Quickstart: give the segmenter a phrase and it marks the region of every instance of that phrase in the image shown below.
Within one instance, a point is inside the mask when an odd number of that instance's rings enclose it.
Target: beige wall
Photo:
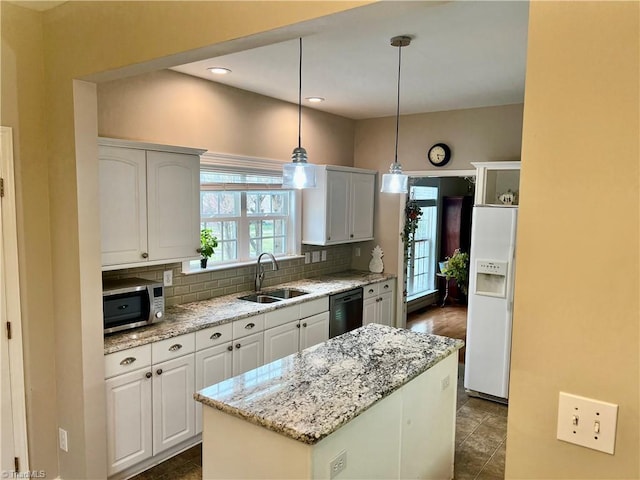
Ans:
[[[14,127],[20,196],[20,261],[23,286],[26,339],[30,443],[32,450],[31,469],[47,469],[47,476],[67,478],[98,478],[106,476],[106,453],[103,447],[105,423],[104,409],[96,414],[105,393],[97,386],[102,374],[102,336],[95,324],[100,322],[99,272],[97,265],[100,244],[95,240],[99,227],[96,203],[97,172],[89,143],[97,134],[97,123],[74,126],[74,115],[96,111],[97,97],[88,85],[76,84],[74,96],[73,79],[135,64],[138,71],[154,71],[165,56],[198,49],[349,9],[367,2],[69,2],[41,14],[32,12],[0,1],[2,28],[2,85],[3,124]],[[58,458],[56,424],[68,430],[70,450]],[[304,31],[304,26],[283,33],[293,39]]]
[[[523,104],[401,116],[398,152],[398,159],[405,171],[473,170],[471,162],[520,160]],[[382,175],[387,172],[394,158],[395,132],[395,116],[357,121],[356,126],[354,166],[376,170]],[[392,194],[379,194],[376,198],[375,222],[374,229],[375,241],[363,248],[363,255],[355,265],[367,269],[372,246],[379,244],[385,253],[384,257],[385,271],[397,274],[399,262],[397,251],[400,241],[398,220],[399,196]],[[434,143],[446,142],[452,150],[452,159],[445,167],[437,168],[431,165],[426,158],[427,151]]]
[[[640,479],[639,409],[640,405],[639,267],[640,49],[640,2],[533,2],[530,9],[519,225],[513,346],[506,468],[506,478],[554,479]],[[556,416],[559,390],[619,404],[616,450],[613,456],[556,440]]]
[[[297,145],[298,111],[296,105],[169,70],[163,70],[134,77],[100,84],[98,90],[99,134],[103,136],[201,148],[214,152],[277,159],[290,162],[292,150]],[[302,145],[308,150],[310,163],[352,166],[355,121],[303,107],[302,126]]]
[[[52,478],[58,473],[57,451],[57,421],[54,413],[57,407],[54,330],[51,259],[48,171],[47,151],[45,137],[45,119],[43,114],[44,92],[41,87],[44,83],[43,31],[41,17],[39,13],[2,2],[2,49],[0,53],[2,78],[0,124],[14,128],[14,162],[16,175],[21,301],[28,428],[28,446],[33,468],[46,470]]]

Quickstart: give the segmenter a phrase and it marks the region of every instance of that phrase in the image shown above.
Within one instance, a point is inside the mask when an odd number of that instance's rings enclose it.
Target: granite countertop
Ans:
[[[274,310],[365,285],[395,278],[395,274],[375,274],[370,272],[349,270],[344,272],[290,282],[267,288],[264,292],[284,287],[294,288],[307,292],[307,295],[268,304],[262,304],[238,299],[237,297],[253,293],[248,291],[185,304],[167,307],[163,321],[153,325],[107,335],[104,339],[104,354],[112,353],[172,337]]]
[[[375,324],[369,324],[320,344],[204,389],[194,395],[197,401],[307,444],[314,444],[332,433],[380,400],[462,347],[464,341]]]

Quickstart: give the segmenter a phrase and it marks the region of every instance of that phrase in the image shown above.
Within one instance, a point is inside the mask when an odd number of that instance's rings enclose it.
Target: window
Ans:
[[[435,289],[435,257],[437,218],[438,187],[411,186],[410,195],[418,204],[422,213],[417,228],[409,257],[407,281],[407,297],[416,297],[423,295]]]
[[[263,252],[268,252],[277,257],[296,254],[298,249],[298,227],[296,223],[296,206],[297,196],[294,191],[282,189],[281,163],[267,161],[269,169],[257,169],[255,165],[264,166],[264,162],[253,160],[249,168],[236,158],[231,162],[216,163],[217,158],[212,161],[202,163],[200,178],[200,204],[201,228],[209,228],[217,239],[218,245],[208,263],[208,267],[229,266],[253,261]],[[199,269],[199,261],[193,261],[186,265],[185,271],[195,271]]]

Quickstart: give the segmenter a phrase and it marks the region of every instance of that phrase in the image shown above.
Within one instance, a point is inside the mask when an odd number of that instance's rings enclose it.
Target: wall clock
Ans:
[[[433,165],[437,167],[441,167],[447,164],[451,158],[451,151],[447,144],[441,143],[437,143],[430,148],[427,155],[429,162]]]

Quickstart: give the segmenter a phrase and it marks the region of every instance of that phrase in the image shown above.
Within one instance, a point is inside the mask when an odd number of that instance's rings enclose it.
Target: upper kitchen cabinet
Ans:
[[[112,139],[99,138],[100,208],[103,270],[155,264],[197,258],[200,244],[199,176],[200,156],[205,150],[124,141]]]
[[[471,162],[476,169],[475,205],[488,205],[511,206],[518,205],[519,201],[520,161],[507,161],[499,162]]]
[[[373,239],[374,199],[376,171],[345,167],[320,165],[316,167],[317,187],[303,190],[303,214],[302,243],[316,245],[328,245],[369,240]]]

